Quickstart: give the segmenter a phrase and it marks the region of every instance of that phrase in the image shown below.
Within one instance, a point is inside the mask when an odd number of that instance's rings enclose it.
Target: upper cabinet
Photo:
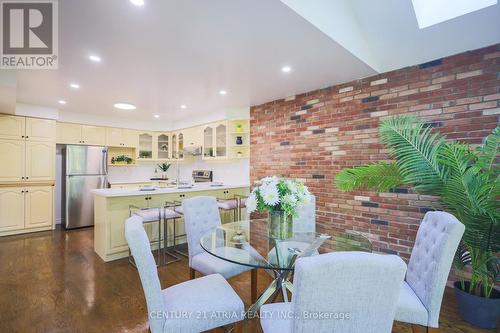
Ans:
[[[55,142],[56,125],[56,120],[15,116],[0,114],[0,139],[22,140]]]
[[[154,149],[155,147],[153,139],[154,137],[151,133],[145,132],[147,133],[139,133],[138,159],[143,160],[153,160],[155,155],[154,154]]]
[[[227,157],[227,126],[224,124],[220,124],[216,126],[215,131],[215,148],[216,154],[214,156],[224,158],[222,157]]]
[[[24,139],[25,135],[25,117],[15,116],[0,114],[0,139],[7,139],[20,140]]]
[[[84,144],[93,145],[105,145],[106,143],[106,128],[98,126],[88,125],[82,125],[81,130],[81,140],[82,140]]]
[[[203,133],[203,159],[220,159],[227,158],[228,146],[228,141],[227,126],[226,122],[217,122],[204,126]]]
[[[170,141],[171,139],[170,135],[165,133],[160,133],[162,134],[157,134],[157,159],[160,160],[168,160],[170,159],[171,143]]]
[[[106,128],[98,126],[69,123],[57,122],[57,138],[56,142],[60,144],[75,144],[98,145],[106,145]]]
[[[25,135],[26,139],[30,141],[34,141],[55,142],[56,138],[56,121],[54,120],[35,118],[26,118],[25,131]]]
[[[9,163],[0,163],[0,182],[48,181],[55,180],[55,143],[35,141],[9,140],[0,140],[0,156],[4,156],[8,157]]]
[[[202,155],[204,159],[215,157],[214,144],[214,130],[212,126],[206,126],[203,130],[203,144],[202,148],[203,152],[202,151],[203,155]]]
[[[174,159],[178,159],[179,157],[179,153],[178,138],[177,133],[173,133],[171,139],[172,145],[171,158]]]
[[[125,147],[136,148],[138,145],[138,141],[137,132],[133,130],[124,129],[120,128],[106,128],[106,145],[113,147]]]
[[[81,144],[82,138],[82,125],[78,124],[57,122],[57,131],[56,142],[60,144]]]
[[[55,143],[43,142],[28,142],[26,144],[25,171],[25,181],[50,181],[55,179],[55,162],[56,150]]]
[[[25,151],[25,141],[17,140],[0,140],[0,156],[6,159],[3,163],[0,163],[0,182],[17,182],[24,181],[25,171],[25,160],[26,156]]]
[[[83,125],[64,123],[57,123],[57,143],[73,144],[108,145],[116,156],[126,155],[137,161],[158,161],[181,160],[192,155],[201,154],[203,159],[207,160],[214,159],[227,159],[248,158],[250,150],[249,119],[232,119],[228,120],[215,122],[205,125],[187,128],[179,131],[171,132],[154,132],[134,130],[119,128],[105,128],[97,126]],[[16,132],[12,130],[9,136],[15,136]],[[12,122],[12,118],[7,121]]]
[[[184,151],[185,137],[183,132],[179,132],[177,133],[177,137],[178,143],[177,141],[178,149],[178,159],[183,159],[184,157]]]

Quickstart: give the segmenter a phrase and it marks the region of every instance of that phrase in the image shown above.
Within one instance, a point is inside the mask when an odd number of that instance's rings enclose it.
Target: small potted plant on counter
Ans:
[[[500,168],[498,164],[500,149],[500,125],[475,149],[469,144],[447,141],[423,121],[411,116],[390,117],[381,122],[379,132],[381,142],[387,147],[395,162],[372,164],[343,170],[336,175],[336,184],[339,189],[345,191],[360,189],[366,189],[384,192],[402,185],[408,186],[418,193],[435,195],[439,197],[444,209],[455,215],[466,227],[464,235],[456,256],[455,265],[459,268],[460,280],[454,284],[461,317],[472,324],[484,328],[495,328],[500,314],[500,292],[494,287],[500,278]]]
[[[170,168],[171,164],[166,163],[162,163],[157,165],[160,170],[162,171],[162,176],[161,174],[162,179],[168,180],[167,173],[168,169]]]
[[[293,231],[292,216],[296,215],[301,205],[305,205],[309,203],[311,194],[303,183],[298,181],[280,178],[275,176],[262,178],[258,183],[259,185],[254,187],[246,202],[247,211],[250,213],[257,210],[261,212],[267,211],[269,214],[268,223],[269,237],[279,239],[286,239],[292,237]]]

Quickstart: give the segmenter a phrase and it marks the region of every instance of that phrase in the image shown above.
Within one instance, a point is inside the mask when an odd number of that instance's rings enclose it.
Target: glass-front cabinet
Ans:
[[[167,134],[159,134],[157,137],[157,159],[160,160],[167,160],[171,158],[170,152],[171,150],[170,140],[170,136]]]
[[[225,122],[220,122],[207,125],[203,131],[203,159],[217,159],[226,158],[228,155],[228,140],[227,126]]]
[[[182,132],[178,132],[177,134],[178,146],[178,157],[179,159],[183,159],[184,157],[184,135]]]
[[[154,136],[149,133],[140,133],[139,136],[139,146],[138,159],[143,160],[152,160],[153,158],[153,137]]]
[[[216,128],[215,142],[216,152],[216,157],[221,157],[219,158],[227,157],[227,126],[224,124],[219,124]]]
[[[203,158],[211,158],[215,156],[214,151],[214,147],[213,143],[214,139],[213,128],[210,126],[208,126],[204,128],[203,135]]]
[[[171,138],[172,147],[171,154],[171,158],[173,159],[177,159],[178,157],[178,147],[177,134],[174,133]]]

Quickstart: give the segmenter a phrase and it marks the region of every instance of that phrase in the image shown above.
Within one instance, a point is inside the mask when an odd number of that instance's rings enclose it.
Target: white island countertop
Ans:
[[[105,197],[113,197],[136,196],[177,193],[195,192],[198,191],[208,191],[223,190],[239,188],[245,188],[249,187],[249,184],[225,184],[221,186],[212,186],[209,184],[205,184],[202,183],[193,185],[192,187],[155,187],[155,190],[149,191],[140,190],[140,188],[109,189],[97,189],[91,190],[95,195]]]

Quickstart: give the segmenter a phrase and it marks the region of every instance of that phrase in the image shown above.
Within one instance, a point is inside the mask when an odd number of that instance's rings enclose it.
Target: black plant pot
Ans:
[[[496,328],[500,317],[500,292],[494,289],[490,298],[481,297],[470,294],[462,290],[460,282],[454,282],[456,296],[460,315],[464,320],[478,327],[488,329]],[[468,290],[469,282],[465,282],[466,289]]]

